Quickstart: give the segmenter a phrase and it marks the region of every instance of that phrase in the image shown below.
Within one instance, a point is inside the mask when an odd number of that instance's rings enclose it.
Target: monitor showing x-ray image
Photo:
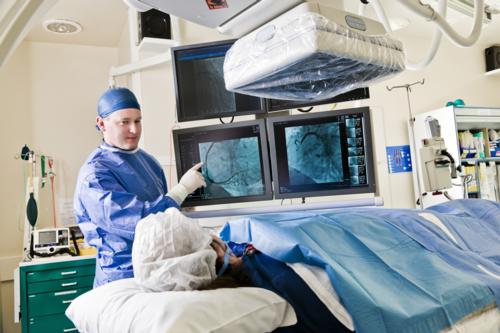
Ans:
[[[271,118],[268,119],[268,126],[274,193],[275,198],[290,198],[375,192],[375,184],[369,107]]]
[[[194,165],[203,161],[201,172],[205,179],[207,186],[199,189],[188,196],[182,206],[194,206],[265,200],[272,199],[272,191],[269,166],[269,157],[267,147],[267,140],[264,120],[256,120],[243,122],[174,130],[173,135],[176,159],[177,173],[179,178]]]
[[[257,97],[226,91],[223,70],[223,66],[226,53],[233,44],[235,40],[223,40],[214,42],[178,46],[171,49],[175,91],[176,97],[177,118],[179,122],[215,118],[239,116],[243,115],[265,113],[266,111],[263,101]]]

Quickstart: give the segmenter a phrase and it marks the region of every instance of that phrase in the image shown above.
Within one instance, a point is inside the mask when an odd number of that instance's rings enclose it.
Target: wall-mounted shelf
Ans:
[[[489,161],[496,162],[500,162],[500,157],[491,157],[487,158],[465,158],[461,159],[461,163],[472,164],[474,164],[482,162],[491,162]]]
[[[144,38],[138,46],[138,53],[148,53],[153,55],[137,61],[119,66],[114,66],[110,68],[109,79],[110,86],[113,86],[115,78],[117,77],[134,73],[169,62],[171,58],[170,48],[180,44],[178,41],[172,40],[153,38]]]
[[[486,72],[485,75],[487,76],[500,75],[500,68],[490,71]]]
[[[456,124],[458,130],[464,130],[474,128],[487,128],[500,129],[500,109],[496,108],[474,107],[454,107],[453,110],[455,114],[455,118]]]
[[[160,53],[164,53],[169,51],[171,47],[177,46],[180,44],[177,40],[165,39],[145,37],[139,44],[138,48],[139,52],[155,53],[159,54]]]

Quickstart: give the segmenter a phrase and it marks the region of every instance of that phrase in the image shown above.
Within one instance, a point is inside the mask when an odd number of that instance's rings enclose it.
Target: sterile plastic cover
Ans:
[[[197,220],[191,219],[185,216],[177,208],[170,208],[163,212],[149,215],[138,223],[132,251],[132,259],[135,279],[143,290],[156,292],[169,291],[194,290],[209,283],[216,278],[215,265],[216,253],[211,247],[212,238],[209,232],[200,227]]]
[[[320,100],[329,98],[356,88],[368,86],[376,82],[403,71],[405,67],[405,58],[402,47],[402,43],[385,35],[370,35],[358,33],[315,12],[307,11],[292,12],[293,10],[272,21],[265,26],[238,40],[226,54],[224,66],[224,76],[227,90],[267,98],[294,100]]]

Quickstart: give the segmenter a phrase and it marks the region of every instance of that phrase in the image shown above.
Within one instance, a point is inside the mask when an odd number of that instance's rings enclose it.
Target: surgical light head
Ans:
[[[100,98],[98,102],[97,112],[99,117],[105,118],[115,112],[124,109],[134,108],[140,110],[140,106],[135,96],[132,91],[127,88],[112,88],[106,91]]]

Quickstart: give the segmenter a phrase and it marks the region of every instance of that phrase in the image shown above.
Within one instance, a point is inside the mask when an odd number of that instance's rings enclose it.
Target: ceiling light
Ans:
[[[62,34],[74,34],[79,32],[82,31],[82,26],[77,22],[69,20],[59,19],[50,19],[52,20],[47,20],[43,22],[43,25],[46,30],[53,33]]]

